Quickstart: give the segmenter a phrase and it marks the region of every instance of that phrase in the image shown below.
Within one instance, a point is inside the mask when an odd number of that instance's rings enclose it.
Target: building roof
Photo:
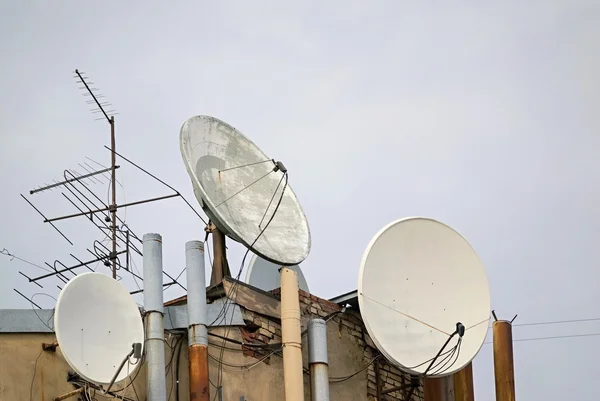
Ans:
[[[359,291],[355,290],[337,296],[328,300],[332,302],[343,306],[347,304],[351,305],[355,309],[359,310],[358,296],[358,292]]]

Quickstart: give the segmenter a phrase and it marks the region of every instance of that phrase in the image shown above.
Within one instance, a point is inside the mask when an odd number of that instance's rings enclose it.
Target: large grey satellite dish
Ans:
[[[277,288],[280,288],[281,278],[279,270],[281,266],[270,262],[256,255],[254,255],[251,260],[245,278],[245,282],[250,285],[261,289],[265,291],[270,291]],[[297,272],[299,289],[304,291],[310,293],[308,285],[303,273],[299,265],[286,266],[286,267]]]
[[[358,298],[362,316],[368,332],[378,348],[387,359],[408,373],[419,375],[426,373],[433,376],[449,375],[461,369],[475,357],[483,344],[487,334],[491,308],[489,287],[484,268],[476,253],[462,236],[447,225],[431,219],[417,217],[398,220],[386,226],[373,237],[364,254],[359,273]],[[435,364],[450,355],[451,349],[455,351],[445,365],[430,366],[431,362],[450,338],[446,348]],[[454,335],[458,330],[457,322],[463,324],[464,336]]]
[[[141,314],[136,304],[125,287],[114,279],[103,274],[90,272],[76,276],[67,283],[59,294],[54,315],[54,325],[58,343],[65,359],[72,369],[83,378],[100,385],[110,383],[125,357],[131,350],[134,343],[144,344],[144,332]],[[117,382],[126,378],[135,369],[122,369],[116,377]]]
[[[288,184],[286,188],[280,206],[276,208],[286,182],[281,164],[277,165],[247,138],[233,127],[222,121],[210,116],[196,116],[189,119],[183,124],[180,134],[180,146],[183,159],[193,184],[195,195],[205,212],[223,233],[247,246],[255,253],[267,260],[282,265],[292,265],[301,263],[309,254],[311,242],[308,222],[295,194]]]

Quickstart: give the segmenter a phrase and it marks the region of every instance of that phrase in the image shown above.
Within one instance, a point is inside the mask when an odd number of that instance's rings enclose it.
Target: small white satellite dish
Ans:
[[[269,291],[281,287],[281,276],[279,270],[282,266],[270,262],[256,255],[253,255],[246,273],[245,279],[245,283],[265,291]],[[286,266],[286,267],[297,272],[299,289],[304,291],[310,293],[308,285],[303,273],[299,265]]]
[[[67,283],[59,294],[54,315],[54,323],[57,340],[64,358],[72,369],[84,379],[100,385],[110,383],[125,357],[131,350],[134,343],[144,344],[144,331],[141,314],[136,304],[125,287],[107,275],[91,272],[76,276]],[[121,369],[116,379],[117,382],[124,379],[136,369]]]
[[[462,236],[447,225],[428,218],[415,217],[398,220],[386,226],[375,235],[364,253],[359,273],[358,296],[361,313],[368,332],[382,354],[401,369],[413,375],[443,376],[451,374],[461,369],[471,361],[479,351],[486,337],[491,308],[489,287],[483,265],[474,250]],[[463,324],[461,336],[457,323]]]
[[[295,194],[288,184],[282,199],[281,194],[287,182],[285,166],[269,158],[253,143],[233,127],[222,121],[210,116],[196,116],[189,119],[183,124],[180,134],[180,149],[187,170],[193,184],[195,196],[205,212],[221,232],[244,245],[263,258],[276,264],[288,266],[301,263],[309,254],[311,242],[308,222]],[[277,209],[280,197],[281,203]]]

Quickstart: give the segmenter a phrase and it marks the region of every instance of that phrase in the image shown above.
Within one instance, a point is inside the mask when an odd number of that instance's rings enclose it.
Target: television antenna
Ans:
[[[42,289],[41,280],[56,276],[65,284],[73,276],[77,275],[76,271],[83,267],[93,271],[91,265],[101,262],[110,269],[114,279],[121,279],[117,271],[122,269],[130,274],[136,279],[142,281],[142,277],[129,268],[132,252],[142,257],[141,246],[142,241],[116,213],[119,209],[172,198],[180,197],[201,220],[206,223],[204,219],[176,189],[131,160],[116,151],[115,120],[115,110],[109,108],[112,104],[101,100],[104,96],[98,93],[98,90],[85,74],[76,69],[75,77],[86,97],[91,97],[86,103],[92,105],[91,113],[102,115],[96,119],[108,122],[110,129],[111,146],[106,148],[110,153],[111,161],[110,166],[105,166],[91,159],[78,164],[79,168],[64,170],[62,178],[32,189],[28,194],[37,196],[48,191],[60,191],[62,196],[76,209],[77,213],[55,217],[48,217],[29,199],[21,194],[22,198],[42,217],[44,222],[52,226],[72,247],[74,243],[57,227],[59,221],[81,217],[85,217],[101,231],[104,238],[108,237],[110,242],[108,246],[99,241],[94,241],[93,247],[86,250],[94,257],[79,258],[72,254],[69,255],[77,262],[65,264],[57,260],[51,265],[47,263],[49,273],[36,277],[30,277],[22,272],[18,272]],[[158,197],[120,204],[117,204],[117,183],[116,170],[121,167],[116,164],[117,157],[169,188],[173,193]],[[110,201],[106,202],[90,188],[94,184],[106,183],[107,179],[110,184]],[[185,290],[185,287],[167,272],[162,272],[171,280],[165,286],[177,285]],[[14,290],[34,305],[38,307],[32,300],[16,289]],[[56,286],[61,290],[62,286]]]
[[[108,208],[111,216],[110,219],[111,226],[110,230],[112,235],[111,241],[112,249],[110,255],[110,260],[112,264],[112,275],[115,280],[117,276],[117,263],[116,259],[117,247],[117,218],[116,185],[116,149],[115,120],[114,115],[115,110],[105,110],[104,106],[111,105],[107,103],[101,103],[95,93],[98,90],[95,88],[91,88],[83,75],[76,68],[75,72],[76,76],[79,80],[75,82],[85,85],[79,89],[85,89],[84,95],[93,97],[90,103],[97,106],[90,110],[93,113],[102,113],[103,117],[101,117],[97,120],[106,120],[110,126],[111,160],[110,171],[111,177],[110,181],[111,187],[111,203]]]

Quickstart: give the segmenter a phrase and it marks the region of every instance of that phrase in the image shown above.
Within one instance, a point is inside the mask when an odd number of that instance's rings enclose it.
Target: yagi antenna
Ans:
[[[80,175],[76,172],[72,173],[75,177],[48,185],[34,189],[29,191],[30,194],[34,194],[38,193],[58,187],[72,182],[79,181],[103,174],[107,172],[111,171],[111,168],[104,168],[106,169],[95,171],[91,171],[87,173],[89,174]],[[115,166],[115,170],[121,167],[119,166]],[[81,164],[79,164],[82,168]]]
[[[102,119],[110,124],[110,147],[105,146],[111,153],[111,162],[108,166],[86,157],[94,166],[85,161],[78,163],[78,171],[71,169],[65,169],[61,180],[52,180],[29,191],[30,195],[57,190],[71,205],[77,209],[78,213],[49,218],[28,199],[22,194],[22,198],[42,217],[44,222],[50,224],[71,246],[75,245],[53,222],[81,216],[92,222],[111,242],[106,245],[99,241],[94,241],[93,249],[86,249],[94,257],[90,260],[82,260],[71,254],[76,263],[64,264],[56,259],[53,264],[45,263],[48,268],[37,266],[48,273],[36,277],[18,272],[30,282],[42,288],[41,281],[53,277],[65,283],[78,276],[77,272],[84,268],[94,272],[90,265],[100,263],[111,269],[113,279],[121,279],[116,270],[124,270],[135,278],[143,281],[143,278],[130,269],[131,251],[142,256],[140,248],[142,241],[117,214],[118,209],[141,204],[178,197],[182,198],[189,208],[206,224],[205,220],[177,190],[146,170],[116,151],[115,120],[115,110],[111,109],[111,104],[102,100],[103,96],[84,73],[76,69],[74,73],[80,88],[84,91],[83,95],[88,97],[86,104],[95,106],[90,111],[94,114],[100,114]],[[115,163],[117,156],[170,189],[174,192],[168,195],[121,204],[117,204],[116,185],[120,184],[116,177],[116,170],[121,167]],[[90,184],[106,184],[107,178],[110,185],[111,199],[107,202],[93,191]],[[163,271],[164,275],[170,279],[166,286],[176,285],[186,291],[185,287],[169,274]],[[32,300],[15,289],[14,290],[33,304]],[[61,286],[56,286],[61,290]]]
[[[98,99],[105,97],[97,92],[100,90],[89,86],[95,84],[89,80],[89,77],[84,76],[85,73],[76,69],[74,78],[76,79],[76,83],[84,85],[78,88],[84,91],[83,96],[91,96],[92,100],[85,101],[88,104],[94,104],[97,106],[90,110],[93,114],[102,113],[104,118],[97,118],[97,120],[105,120],[112,126],[114,123],[114,115],[117,115],[116,110],[106,110],[113,105],[107,102],[100,102]]]
[[[115,110],[106,110],[105,107],[112,106],[108,103],[104,102],[101,103],[98,99],[104,96],[96,93],[99,89],[89,87],[94,83],[88,82],[89,78],[84,76],[77,68],[75,72],[77,80],[76,82],[84,85],[79,89],[85,89],[84,96],[91,96],[93,101],[97,107],[90,110],[92,113],[101,112],[110,126],[111,152],[111,164],[110,169],[111,175],[110,179],[111,187],[111,203],[108,210],[110,214],[112,250],[110,255],[112,262],[112,268],[113,278],[116,279],[117,263],[116,257],[117,249],[117,213],[116,190],[116,159],[115,154],[116,150],[115,123],[114,114]]]

